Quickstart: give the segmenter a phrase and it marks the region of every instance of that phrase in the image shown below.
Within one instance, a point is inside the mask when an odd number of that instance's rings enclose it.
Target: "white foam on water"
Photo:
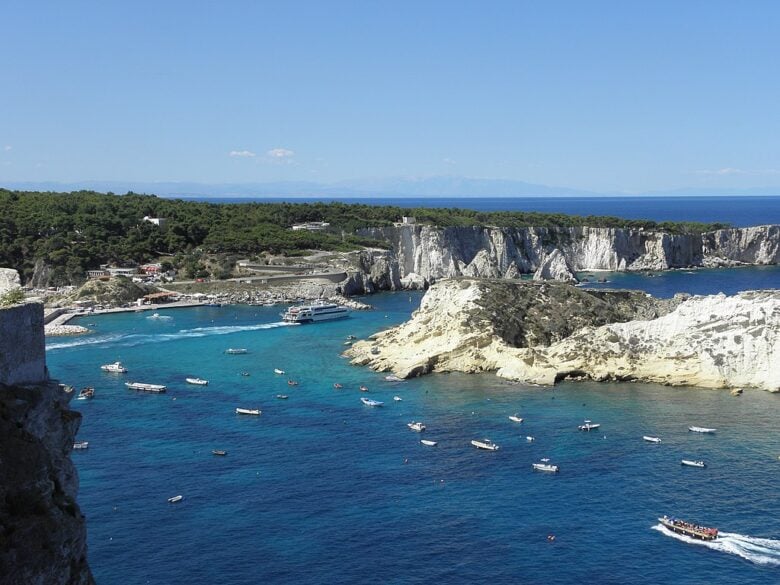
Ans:
[[[663,527],[660,523],[651,527],[670,537],[692,544],[700,545],[717,551],[735,555],[754,563],[761,565],[780,566],[780,540],[753,537],[734,533],[719,532],[719,537],[713,541],[702,541],[672,532]]]
[[[224,335],[241,332],[264,330],[290,326],[298,326],[298,323],[276,322],[253,325],[202,327],[190,329],[184,329],[174,333],[113,335],[90,338],[80,338],[67,341],[52,343],[46,346],[46,351],[92,345],[113,345],[130,347],[148,343],[155,343],[180,340],[190,338],[198,338],[217,335]]]

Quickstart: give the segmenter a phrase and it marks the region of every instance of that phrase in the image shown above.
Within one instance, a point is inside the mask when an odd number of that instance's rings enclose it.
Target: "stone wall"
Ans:
[[[27,303],[0,309],[0,385],[22,385],[43,383],[47,378],[45,359],[44,316],[43,306],[39,303]]]

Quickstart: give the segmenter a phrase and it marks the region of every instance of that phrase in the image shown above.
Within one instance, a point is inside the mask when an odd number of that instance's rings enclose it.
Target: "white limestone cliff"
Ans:
[[[17,270],[9,268],[0,268],[0,295],[10,290],[16,289],[20,287],[20,277]]]
[[[718,388],[751,386],[775,392],[780,391],[780,291],[751,291],[732,296],[718,295],[679,298],[655,317],[581,327],[562,338],[548,343],[533,343],[533,337],[526,335],[527,346],[520,347],[507,341],[506,332],[501,330],[515,309],[502,310],[500,305],[490,305],[488,297],[498,285],[492,281],[448,280],[437,283],[426,294],[419,309],[408,322],[355,344],[345,353],[357,365],[366,365],[404,378],[436,371],[494,371],[504,378],[540,384],[553,384],[564,377],[586,377],[598,380],[640,380],[671,385],[687,385]],[[534,306],[526,312],[537,311],[536,320],[553,319],[561,309],[550,304],[549,315],[544,315],[545,306]],[[574,298],[570,309],[575,312],[580,303]],[[636,302],[635,296],[626,302]]]
[[[570,267],[564,255],[559,249],[555,248],[540,264],[533,276],[533,280],[553,280],[565,282],[575,283],[579,282],[576,276]]]

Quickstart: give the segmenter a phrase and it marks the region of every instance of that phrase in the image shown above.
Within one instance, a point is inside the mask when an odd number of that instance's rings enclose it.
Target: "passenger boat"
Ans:
[[[284,375],[286,371],[276,368],[275,367],[274,372],[277,375]]]
[[[556,473],[559,471],[559,467],[556,465],[548,463],[551,461],[547,458],[543,458],[545,459],[541,459],[541,462],[532,464],[532,468],[537,471],[550,472]]]
[[[248,350],[245,348],[230,348],[226,350],[225,349],[225,353],[231,355],[236,355],[247,354]]]
[[[713,428],[709,428],[696,426],[690,426],[688,429],[689,431],[694,432],[708,434],[715,433],[717,429]]]
[[[236,408],[235,411],[236,414],[250,415],[254,415],[257,416],[261,414],[261,410],[257,409]]]
[[[80,442],[75,442],[73,445],[73,449],[76,450],[80,450],[87,449],[89,445],[89,441],[78,441]]]
[[[187,377],[189,378],[185,378],[185,381],[190,384],[196,385],[200,385],[204,386],[209,384],[208,380],[203,379],[196,377]]]
[[[675,533],[684,535],[694,539],[705,541],[712,541],[717,539],[719,535],[718,529],[698,525],[678,519],[665,516],[658,519],[662,526],[668,530]]]
[[[182,499],[183,501],[183,495],[178,495],[173,497],[167,499],[167,501],[170,503],[176,503],[181,501]]]
[[[162,393],[166,391],[167,387],[163,385],[150,384],[146,383],[128,382],[124,384],[127,388],[135,390],[157,393]]]
[[[227,451],[225,450],[220,450],[214,449],[213,451],[212,449],[212,454],[218,456],[225,456],[227,455]]]
[[[399,402],[397,401],[402,401],[403,399],[399,396],[394,396],[393,399],[394,401]]]
[[[643,436],[643,440],[648,442],[655,443],[660,443],[662,442],[660,438],[651,436]]]
[[[128,370],[123,366],[121,362],[118,361],[111,364],[106,364],[101,366],[101,370],[112,373],[127,373]]]
[[[84,387],[79,393],[77,400],[83,400],[92,399],[95,393],[94,388],[90,387]]]
[[[359,398],[363,404],[367,406],[376,407],[380,407],[384,405],[384,402],[379,401],[370,399],[363,397]]]
[[[597,429],[601,426],[599,423],[593,423],[589,420],[585,420],[583,424],[578,426],[578,429],[584,431],[589,431]]]
[[[284,400],[288,399],[288,395],[281,394],[277,394],[276,397],[277,399],[281,399]]]
[[[331,303],[321,302],[304,305],[293,306],[287,309],[287,311],[281,314],[283,321],[293,323],[310,323],[338,319],[349,316],[349,309],[343,306]]]
[[[681,465],[686,466],[688,466],[700,468],[705,468],[706,466],[705,462],[700,460],[687,460],[683,459],[682,461],[681,459]]]
[[[420,440],[420,442],[422,445],[429,446],[435,446],[437,445],[437,441],[428,440],[422,439],[424,440]]]
[[[482,439],[480,440],[471,440],[471,444],[477,448],[485,450],[495,451],[499,450],[500,447],[489,439]]]
[[[509,420],[514,421],[512,422],[522,423],[524,419],[516,414],[508,416]]]
[[[426,429],[425,425],[421,422],[417,422],[413,421],[409,423],[407,423],[408,428],[416,432],[421,432],[425,430]]]

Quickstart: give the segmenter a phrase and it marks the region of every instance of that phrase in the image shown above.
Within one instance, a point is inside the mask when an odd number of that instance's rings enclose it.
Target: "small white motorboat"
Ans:
[[[147,319],[158,320],[168,320],[172,319],[172,317],[167,315],[160,315],[159,313],[155,313],[150,316],[147,317]]]
[[[89,445],[89,441],[78,441],[80,442],[75,442],[73,445],[73,449],[76,450],[80,450],[87,449]]]
[[[250,415],[254,415],[257,416],[261,414],[261,410],[257,409],[236,408],[235,411],[236,414]]]
[[[499,450],[500,447],[489,439],[485,439],[477,440],[471,440],[471,444],[477,448],[485,450],[495,451]]]
[[[159,385],[146,383],[132,382],[126,382],[124,385],[130,389],[141,391],[157,393],[162,393],[166,391],[167,387],[164,385]]]
[[[717,429],[713,428],[709,428],[696,426],[690,426],[688,429],[689,431],[694,432],[708,434],[715,433]]]
[[[385,382],[386,381],[393,382],[400,382],[404,381],[403,378],[393,375],[388,375],[384,377]]]
[[[179,502],[183,500],[183,495],[177,495],[172,497],[167,500],[169,503],[175,503]]]
[[[647,442],[656,443],[660,443],[662,442],[660,438],[651,436],[643,436],[643,440]]]
[[[407,423],[408,428],[416,432],[421,432],[425,430],[426,429],[425,425],[421,422],[417,422],[413,421],[409,423]]]
[[[214,449],[213,451],[212,449],[212,454],[218,456],[225,456],[227,455],[227,451],[226,450],[222,450]]]
[[[544,458],[540,460],[540,463],[535,463],[531,465],[534,470],[540,471],[557,473],[559,470],[559,466],[555,465],[549,463],[549,458]]]
[[[532,436],[526,436],[526,441],[529,442],[534,442],[535,440],[536,439]]]
[[[77,400],[85,400],[94,398],[95,393],[94,388],[90,387],[85,387],[80,391],[78,397],[77,395]]]
[[[247,354],[248,350],[245,348],[230,348],[226,350],[225,349],[225,353],[229,355],[238,355]]]
[[[399,396],[394,396],[393,399],[394,401],[399,402],[397,401],[402,401],[403,399]]]
[[[370,399],[363,397],[359,398],[363,404],[367,406],[374,407],[380,407],[384,405],[384,402]]]
[[[681,465],[688,466],[700,468],[705,468],[706,466],[705,462],[700,460],[688,460],[685,459],[681,460]]]
[[[586,420],[585,419],[584,424],[578,426],[578,429],[584,431],[589,431],[597,429],[601,426],[599,423],[594,423],[593,424],[591,420]]]
[[[274,371],[275,374],[278,375],[284,375],[285,373],[285,371],[281,369],[275,368]]]
[[[208,380],[203,379],[196,377],[187,377],[189,378],[185,378],[185,381],[190,384],[196,385],[200,385],[204,386],[209,384]]]
[[[278,399],[285,400],[289,398],[289,396],[284,394],[277,394],[276,397]]]
[[[509,420],[514,421],[512,422],[522,423],[524,419],[516,414],[508,416]]]
[[[127,373],[128,370],[123,366],[121,362],[118,361],[110,364],[101,365],[101,370],[106,372],[115,373]]]
[[[424,440],[420,440],[420,442],[422,445],[429,446],[435,446],[437,445],[437,441],[428,440],[422,439]]]

